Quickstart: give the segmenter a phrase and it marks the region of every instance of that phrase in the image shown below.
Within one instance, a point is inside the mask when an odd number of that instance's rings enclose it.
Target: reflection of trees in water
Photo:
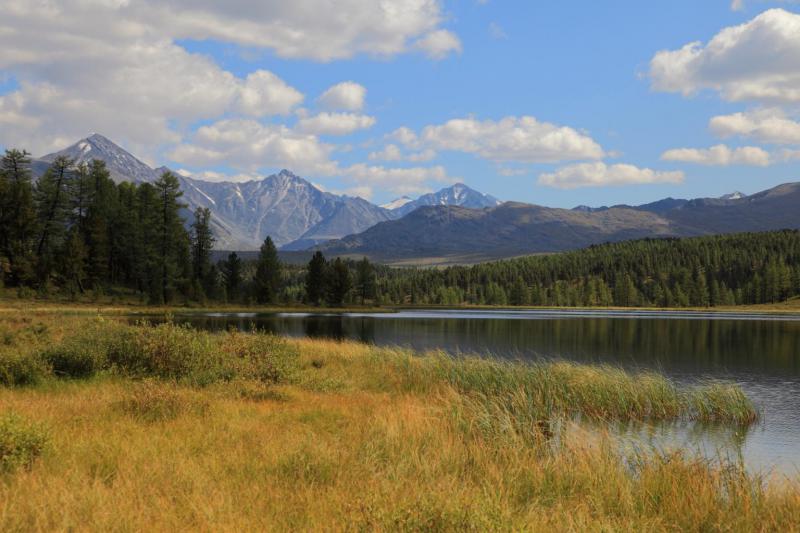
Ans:
[[[453,352],[490,354],[512,358],[554,357],[589,362],[604,362],[663,369],[667,371],[692,372],[748,370],[787,375],[800,375],[800,322],[777,321],[663,319],[637,319],[597,317],[572,317],[553,319],[490,319],[351,317],[341,315],[309,316],[261,315],[254,317],[217,316],[199,315],[174,318],[176,322],[188,323],[200,329],[223,331],[231,327],[246,331],[253,327],[270,332],[296,336],[323,337],[339,339],[347,338],[376,344],[409,346],[418,349],[443,349]]]

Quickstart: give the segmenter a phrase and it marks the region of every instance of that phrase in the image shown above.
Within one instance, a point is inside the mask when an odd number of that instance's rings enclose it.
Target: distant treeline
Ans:
[[[78,165],[63,156],[54,160],[42,177],[33,183],[28,153],[9,149],[0,163],[0,282],[26,296],[60,293],[71,296],[132,295],[148,303],[218,302],[251,304],[378,305],[493,305],[701,307],[779,302],[800,295],[800,231],[785,231],[676,239],[649,239],[594,246],[579,251],[444,268],[392,268],[363,261],[327,260],[318,251],[306,266],[282,265],[272,240],[267,237],[255,261],[243,261],[235,252],[216,264],[211,261],[213,239],[209,209],[197,209],[190,224],[185,219],[178,177],[167,171],[154,184],[113,183],[102,160]]]
[[[786,230],[773,232],[739,234],[675,239],[648,239],[599,245],[573,252],[536,256],[486,263],[473,266],[410,270],[379,269],[378,290],[381,300],[392,303],[456,305],[461,304],[573,306],[646,306],[673,307],[738,305],[780,302],[800,294],[800,231]]]

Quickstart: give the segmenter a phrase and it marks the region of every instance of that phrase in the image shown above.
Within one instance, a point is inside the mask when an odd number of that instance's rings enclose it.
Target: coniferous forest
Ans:
[[[211,258],[214,246],[209,209],[186,213],[177,176],[167,171],[154,183],[114,183],[102,160],[78,165],[63,156],[54,160],[42,177],[34,182],[27,152],[7,150],[0,166],[0,282],[24,297],[57,294],[71,296],[126,295],[151,304],[176,304],[213,302],[258,305],[292,304],[333,305],[471,305],[708,307],[779,302],[800,295],[800,231],[787,231],[675,239],[649,239],[600,245],[573,252],[533,256],[474,265],[443,268],[393,268],[361,260],[327,259],[318,251],[305,266],[281,264],[276,246],[268,236],[254,261],[244,261],[234,252],[214,265]]]

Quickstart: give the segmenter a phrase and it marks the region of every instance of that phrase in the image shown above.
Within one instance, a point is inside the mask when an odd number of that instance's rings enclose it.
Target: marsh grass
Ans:
[[[180,389],[170,382],[156,382],[149,379],[134,385],[124,398],[116,403],[115,407],[141,421],[150,422],[169,421],[188,414],[199,416],[205,415],[208,411],[210,404],[208,400],[200,396],[195,392]]]
[[[19,412],[17,427],[48,427],[48,445],[0,482],[0,531],[218,530],[509,531],[793,531],[800,525],[800,492],[796,481],[770,479],[747,472],[740,464],[700,459],[690,454],[665,454],[650,450],[625,457],[614,438],[602,429],[612,420],[712,420],[725,425],[749,418],[752,407],[738,388],[714,383],[687,390],[654,373],[627,373],[615,368],[554,363],[528,364],[418,354],[348,342],[262,338],[257,334],[207,334],[174,327],[130,326],[107,321],[96,332],[108,355],[106,366],[91,380],[47,378],[35,387],[0,388],[0,412]],[[58,317],[41,334],[25,333],[25,353],[40,353],[50,344],[68,343],[80,328],[90,329],[82,317]],[[14,326],[17,333],[41,318]]]

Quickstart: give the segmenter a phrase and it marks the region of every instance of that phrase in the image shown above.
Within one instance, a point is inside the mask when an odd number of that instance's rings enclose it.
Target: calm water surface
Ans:
[[[352,339],[384,346],[402,346],[420,350],[440,349],[453,354],[470,353],[525,360],[564,359],[587,363],[609,363],[629,369],[655,369],[686,385],[710,379],[723,379],[738,383],[763,412],[759,423],[747,429],[691,424],[633,426],[620,429],[633,445],[642,443],[659,448],[690,447],[712,456],[740,457],[751,469],[790,475],[800,474],[800,316],[682,312],[623,311],[557,311],[543,310],[503,311],[424,310],[382,314],[358,313],[334,314],[278,313],[274,314],[218,313],[176,315],[174,321],[210,330],[257,328],[284,335]]]

